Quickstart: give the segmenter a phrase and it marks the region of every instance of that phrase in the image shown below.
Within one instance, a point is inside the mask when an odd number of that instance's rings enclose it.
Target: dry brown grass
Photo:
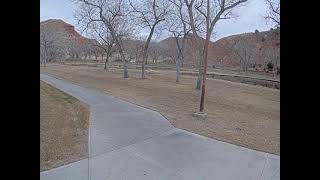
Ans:
[[[87,143],[88,145],[88,134],[89,116],[88,107],[76,99],[53,87],[41,81],[40,82],[40,171],[48,170],[56,167],[87,158],[88,154]]]
[[[134,70],[129,70],[130,78],[124,80],[122,71],[115,70],[112,72],[107,72],[101,68],[74,66],[50,65],[46,68],[41,68],[41,71],[67,80],[85,87],[94,88],[106,93],[123,99],[158,111],[166,117],[175,127],[187,130],[202,135],[246,147],[275,154],[280,154],[280,91],[275,89],[214,79],[208,79],[205,101],[205,110],[208,114],[208,118],[202,121],[192,117],[192,113],[197,111],[199,107],[199,91],[194,90],[195,84],[195,78],[188,76],[182,76],[179,84],[175,83],[175,74],[171,72],[159,71],[153,74],[148,74],[145,80],[140,79],[140,71]]]

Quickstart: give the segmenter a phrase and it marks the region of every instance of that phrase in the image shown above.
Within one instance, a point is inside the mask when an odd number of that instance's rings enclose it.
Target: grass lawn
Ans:
[[[124,80],[122,71],[118,70],[112,70],[112,72],[107,72],[102,68],[78,66],[72,66],[52,64],[45,68],[41,67],[41,72],[62,78],[85,87],[94,88],[100,91],[160,112],[163,115],[176,127],[219,140],[258,150],[280,155],[280,90],[257,86],[214,79],[208,79],[207,84],[205,100],[205,110],[208,114],[207,119],[203,121],[192,117],[192,113],[199,110],[200,92],[194,89],[196,78],[189,76],[181,76],[181,83],[175,83],[175,73],[171,71],[156,71],[155,73],[146,75],[147,79],[141,80],[140,78],[141,74],[140,70],[129,69],[130,78]]]
[[[88,107],[76,99],[57,89],[41,81],[40,82],[40,172],[74,162],[88,157],[88,136],[89,114]]]

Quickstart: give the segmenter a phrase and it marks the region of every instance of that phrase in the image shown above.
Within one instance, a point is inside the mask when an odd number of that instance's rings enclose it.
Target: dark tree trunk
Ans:
[[[104,69],[107,70],[108,70],[107,66],[108,60],[108,55],[105,61]]]
[[[145,79],[145,65],[147,62],[147,52],[149,44],[151,40],[152,35],[153,35],[156,24],[154,24],[151,29],[146,42],[143,50],[143,56],[142,67],[142,71],[141,78],[144,79]]]
[[[179,56],[178,59],[176,62],[176,83],[179,83],[180,81],[180,62],[181,60]]]
[[[108,66],[107,65],[109,62],[109,60],[112,54],[111,49],[109,49],[106,56],[105,64],[104,69],[108,71]],[[111,65],[110,66],[111,68]]]
[[[204,108],[204,99],[205,93],[206,87],[205,89],[206,81],[207,70],[208,52],[208,48],[211,32],[209,29],[209,21],[207,18],[207,30],[205,44],[204,48],[204,52],[203,65],[204,65],[202,77],[201,91],[200,106],[200,112],[203,112]],[[209,16],[209,10],[210,6],[209,5],[209,1],[207,1],[207,13]]]
[[[203,77],[202,68],[202,61],[203,57],[202,59],[203,55],[201,51],[199,57],[200,57],[199,62],[198,76],[196,84],[196,90],[200,90],[201,89],[202,81],[202,75]]]

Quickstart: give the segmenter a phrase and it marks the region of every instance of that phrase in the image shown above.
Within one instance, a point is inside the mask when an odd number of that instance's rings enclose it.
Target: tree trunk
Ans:
[[[143,53],[142,67],[142,71],[141,78],[144,79],[145,79],[145,65],[147,61],[147,53],[148,45],[150,41],[151,37],[150,40],[148,36],[148,39],[145,45]]]
[[[108,71],[108,69],[107,64],[109,60],[109,56],[107,55],[105,62],[105,64],[104,69]]]
[[[48,57],[47,52],[45,52],[44,63],[44,67],[46,67],[47,57]]]
[[[137,64],[138,61],[138,55],[136,51],[135,56],[135,60]]]
[[[274,61],[273,65],[274,63],[273,70],[273,78],[276,79],[277,75],[277,60],[274,60]]]
[[[202,70],[199,69],[199,72],[196,85],[196,90],[200,90],[201,89],[202,81]]]
[[[142,66],[142,71],[141,78],[144,79],[145,79],[145,62],[144,64],[145,61],[143,59]]]
[[[45,58],[44,63],[44,67],[46,67],[47,59],[48,58]]]
[[[123,67],[124,73],[123,71],[124,75],[124,78],[129,78],[128,70],[127,66],[127,62],[126,61],[125,56],[122,49],[122,45],[119,44],[121,43],[117,40],[116,40],[118,47],[121,59],[123,63]]]
[[[207,1],[207,13],[206,26],[207,24],[206,31],[206,37],[204,49],[204,53],[203,64],[204,64],[203,73],[201,89],[200,107],[200,112],[203,112],[204,108],[204,99],[205,93],[206,87],[205,89],[206,81],[207,70],[208,52],[208,47],[211,34],[211,32],[209,28],[209,19],[208,17],[210,17],[209,14],[210,4],[209,6],[209,1]]]
[[[121,53],[120,51],[121,58],[123,62],[124,77],[125,78],[129,78],[127,64],[124,54],[122,50],[122,47],[121,49]]]
[[[124,78],[129,78],[128,70],[127,65],[127,64],[124,53],[123,54],[122,46],[121,46],[119,41],[115,41],[117,42],[120,55],[121,59],[123,63],[123,67],[124,73],[123,71],[124,75]]]
[[[155,27],[157,23],[153,24],[153,25],[151,29],[146,42],[145,41],[145,45],[143,51],[143,55],[142,70],[142,74],[141,78],[144,79],[145,79],[145,64],[147,64],[147,52],[149,44],[151,40],[151,38],[154,32],[155,28]]]
[[[147,41],[143,52],[142,67],[141,78],[144,79],[145,79],[145,65],[147,57],[146,56],[148,45],[149,42]]]
[[[202,75],[203,77],[202,68],[202,61],[203,57],[202,59],[203,56],[200,50],[199,58],[200,56],[199,63],[198,76],[196,84],[196,90],[200,90],[201,89],[202,81]]]
[[[180,79],[180,61],[181,61],[179,56],[176,62],[176,83],[179,83]]]

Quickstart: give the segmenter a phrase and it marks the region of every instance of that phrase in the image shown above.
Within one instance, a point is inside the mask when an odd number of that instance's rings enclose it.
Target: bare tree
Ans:
[[[56,60],[60,60],[60,62],[64,56],[65,58],[66,52],[64,46],[65,38],[65,34],[55,31],[49,27],[48,27],[44,25],[40,25],[40,56],[41,60],[45,67],[47,62],[51,62]]]
[[[156,43],[150,43],[150,46],[148,52],[149,55],[148,56],[152,58],[152,63],[157,64],[158,64],[158,61],[161,56],[162,58],[165,53],[166,49],[164,49],[163,45]]]
[[[108,70],[108,65],[109,61],[112,56],[112,55],[115,51],[114,47],[113,49],[114,45],[114,40],[110,39],[112,40],[108,40],[109,37],[105,37],[107,38],[104,38],[102,46],[99,47],[102,48],[104,51],[106,55],[106,57],[104,67],[105,70]],[[111,67],[111,64],[110,65]]]
[[[135,60],[137,64],[139,63],[139,59],[143,56],[143,52],[144,46],[142,45],[136,45],[135,48]]]
[[[176,62],[178,58],[178,54],[176,49],[174,48],[172,48],[172,46],[168,44],[161,44],[163,50],[162,54],[164,58],[165,56],[165,62],[171,64],[176,64]],[[167,59],[168,58],[170,59]]]
[[[208,56],[208,47],[211,36],[211,35],[216,24],[219,20],[228,19],[232,18],[233,17],[232,10],[236,7],[242,4],[248,0],[198,0],[195,5],[195,9],[200,13],[205,20],[206,30],[206,35],[204,49],[204,60],[203,58],[204,69],[203,73],[202,82],[200,108],[200,112],[203,112],[204,106],[205,85],[206,81],[207,62]]]
[[[80,57],[80,47],[79,42],[78,42],[76,37],[72,36],[71,35],[68,39],[67,43],[66,41],[66,46],[69,57],[73,58],[71,59],[78,58]]]
[[[204,65],[206,51],[206,47],[209,43],[205,41],[205,45],[203,45],[203,41],[200,37],[203,32],[209,40],[216,24],[220,20],[225,19],[229,19],[233,17],[232,10],[237,6],[247,1],[248,0],[184,0],[186,4],[188,10],[189,22],[192,31],[195,38],[196,46],[198,47],[197,50],[199,54],[199,63],[198,65],[199,69],[199,73],[197,81],[196,89],[200,89],[202,85],[204,73]]]
[[[254,53],[258,51],[257,49],[258,48],[254,46],[250,40],[249,37],[245,38],[240,35],[234,42],[230,47],[232,53],[236,55],[236,56],[239,60],[239,71],[242,71],[247,72],[252,62],[252,60],[254,57]]]
[[[147,54],[149,45],[152,37],[155,31],[156,26],[161,22],[165,20],[165,16],[167,13],[165,2],[166,1],[152,0],[145,0],[147,1],[143,1],[135,2],[134,4],[130,1],[131,11],[133,16],[137,23],[138,24],[139,24],[141,28],[149,28],[149,33],[143,49],[142,71],[141,78],[145,80],[145,66],[147,59]]]
[[[203,42],[200,36],[201,33],[203,33],[203,28],[202,26],[204,22],[203,18],[202,18],[200,13],[197,11],[195,11],[195,4],[197,0],[184,0],[187,7],[189,21],[188,24],[190,25],[193,35],[194,38],[191,38],[192,42],[192,43],[196,48],[196,52],[198,59],[195,61],[198,62],[198,71],[199,71],[197,80],[196,85],[196,89],[199,90],[200,90],[202,79],[203,70],[202,66],[203,58]]]
[[[101,55],[103,50],[99,47],[100,43],[98,41],[94,40],[90,42],[91,49],[91,53],[94,57],[94,58],[97,62],[99,55]]]
[[[280,71],[280,48],[278,47],[274,47],[274,46],[272,47],[264,48],[263,52],[264,58],[265,56],[266,61],[264,65],[265,69],[266,67],[267,71],[270,71],[270,69],[273,73],[274,78],[276,78],[278,74],[278,71]],[[272,66],[272,68],[271,70],[269,66],[268,68],[268,64]]]
[[[86,24],[84,25],[88,26],[93,22],[102,22],[107,29],[109,30],[111,35],[114,40],[121,57],[122,63],[123,61],[124,79],[129,77],[127,65],[127,61],[124,54],[122,41],[123,39],[122,33],[124,29],[129,30],[125,28],[128,24],[127,17],[127,3],[123,0],[76,0],[79,4],[79,10],[77,13],[76,17],[79,23]]]
[[[91,44],[88,42],[83,42],[80,47],[81,57],[83,57],[84,60],[90,59],[91,53],[92,52],[91,49]]]
[[[268,11],[266,13],[265,18],[268,22],[270,20],[274,25],[275,23],[275,27],[280,27],[280,0],[265,0],[265,2],[268,8]]]
[[[141,62],[138,62],[139,60],[142,56],[143,49],[145,42],[141,40],[140,41],[141,36],[136,35],[132,35],[124,41],[124,48],[126,52],[126,53],[129,58],[131,62],[136,62],[134,63],[138,64]]]
[[[187,22],[188,16],[186,6],[184,1],[182,0],[169,0],[173,5],[172,13],[170,13],[170,17],[168,21],[168,29],[170,33],[174,36],[177,49],[176,70],[176,82],[180,82],[180,68],[184,60],[185,50],[186,39],[191,30],[191,29]]]
[[[89,28],[92,35],[96,39],[97,39],[96,43],[93,45],[98,49],[103,50],[106,55],[106,57],[104,65],[104,69],[107,70],[108,70],[108,66],[107,65],[109,61],[110,58],[115,51],[114,47],[115,43],[114,39],[113,39],[109,30],[109,29],[104,26],[101,23],[97,22],[98,23],[93,23]]]

